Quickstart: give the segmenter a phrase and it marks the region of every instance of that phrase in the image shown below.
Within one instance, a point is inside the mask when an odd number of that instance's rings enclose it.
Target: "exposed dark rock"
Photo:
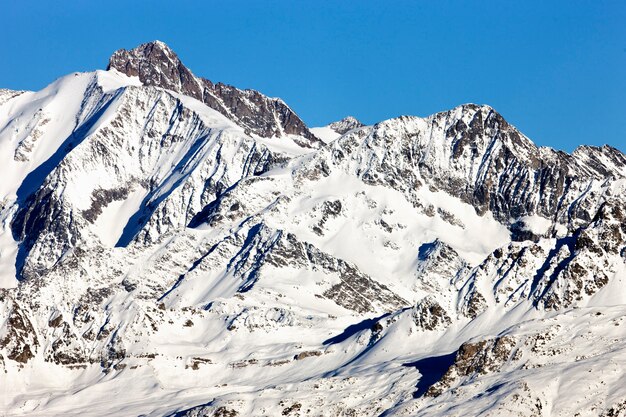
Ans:
[[[434,384],[426,391],[425,396],[430,397],[436,397],[440,395],[457,381],[465,377],[485,374],[493,372],[499,372],[504,364],[512,358],[516,344],[516,340],[510,336],[504,336],[493,339],[482,340],[477,342],[467,342],[461,345],[457,352],[453,363],[440,380]]]
[[[236,417],[240,414],[235,410],[226,408],[226,407],[221,406],[216,409],[214,414],[212,415],[215,417]]]
[[[197,370],[200,369],[200,365],[209,364],[213,364],[212,360],[207,358],[193,357],[191,360],[191,364],[186,365],[185,368],[187,369],[189,368],[193,370]]]
[[[267,263],[278,267],[289,266],[308,267],[315,270],[319,269],[339,275],[340,282],[334,285],[323,293],[324,297],[328,298],[343,307],[360,313],[371,312],[381,308],[388,312],[405,306],[409,303],[385,286],[360,271],[353,265],[343,260],[328,255],[309,243],[301,242],[292,234],[287,234],[287,236],[280,239],[267,257]]]
[[[63,317],[60,314],[53,319],[49,320],[48,324],[50,328],[51,327],[59,327],[63,321]]]
[[[600,416],[601,417],[622,417],[626,416],[626,400],[625,400],[613,405],[603,412]]]
[[[477,290],[473,289],[469,296],[466,306],[463,310],[463,313],[468,317],[473,319],[486,310],[487,306],[484,296]]]
[[[294,412],[298,412],[301,408],[302,407],[300,403],[295,403],[290,406],[283,409],[282,411],[282,415],[285,416],[291,415]]]
[[[421,329],[427,331],[441,330],[444,329],[451,324],[451,319],[443,307],[431,298],[425,298],[418,303],[414,308],[412,314],[413,319],[416,326]]]
[[[462,222],[458,219],[451,213],[441,208],[437,208],[437,212],[443,220],[452,225],[457,226],[463,228],[465,227]]]
[[[434,115],[425,120],[431,125],[425,131],[420,118],[402,117],[377,124],[370,129],[356,129],[335,142],[325,159],[341,165],[347,160],[364,161],[355,172],[366,184],[386,186],[400,191],[416,207],[426,211],[415,192],[424,181],[432,192],[439,190],[458,197],[474,207],[481,216],[489,211],[503,224],[511,225],[514,240],[537,239],[522,224],[509,221],[528,215],[537,215],[568,226],[572,230],[590,222],[600,200],[598,193],[581,191],[588,186],[590,180],[603,181],[626,176],[626,156],[610,147],[584,147],[571,154],[536,146],[490,107],[467,104],[452,110]],[[442,218],[455,224],[454,219],[441,211]],[[315,180],[315,170],[311,167],[307,175]],[[361,130],[368,136],[361,140]]]
[[[321,217],[317,224],[312,227],[313,231],[320,236],[324,234],[324,229],[325,225],[329,218],[336,217],[341,213],[342,205],[340,200],[336,200],[334,201],[324,201],[320,208],[321,212]]]
[[[322,352],[318,351],[303,351],[305,352],[301,352],[294,356],[294,359],[297,360],[301,360],[307,358],[307,357],[318,356],[322,355]]]
[[[36,332],[27,314],[21,309],[17,303],[13,302],[12,307],[7,320],[5,333],[2,339],[0,339],[0,349],[5,350],[7,358],[23,364],[35,357],[36,349],[39,344]]]
[[[131,190],[129,187],[121,187],[109,190],[99,189],[94,190],[92,194],[92,200],[90,208],[82,212],[84,218],[91,223],[94,223],[97,218],[108,204],[114,201],[118,201],[125,200],[128,196]]]
[[[510,225],[509,229],[511,233],[511,240],[516,241],[525,241],[530,240],[528,241],[538,242],[542,236],[540,236],[532,232],[523,221],[517,221]]]

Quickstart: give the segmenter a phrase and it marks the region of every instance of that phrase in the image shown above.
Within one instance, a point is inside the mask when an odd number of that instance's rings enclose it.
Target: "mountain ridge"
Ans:
[[[167,45],[159,40],[140,45],[132,50],[121,49],[114,52],[109,60],[107,70],[114,69],[129,76],[137,76],[142,83],[169,89],[197,99],[230,118],[236,120],[241,126],[262,137],[270,137],[291,134],[303,137],[299,141],[300,145],[310,147],[319,146],[319,141],[308,129],[304,123],[281,99],[269,98],[254,90],[243,90],[221,83],[216,84],[204,78],[196,77]]]
[[[619,415],[625,411],[626,307],[626,156],[612,147],[581,147],[570,154],[536,145],[488,105],[465,104],[427,117],[403,116],[366,126],[353,119],[339,121],[337,137],[323,144],[303,135],[306,128],[287,134],[282,119],[268,120],[266,109],[239,111],[205,102],[201,87],[210,92],[228,91],[243,100],[245,90],[217,89],[193,75],[163,43],[153,43],[117,53],[110,70],[69,74],[39,92],[20,93],[0,103],[0,165],[7,168],[0,190],[0,386],[6,387],[0,410],[11,415],[300,415],[404,416],[425,415]]]

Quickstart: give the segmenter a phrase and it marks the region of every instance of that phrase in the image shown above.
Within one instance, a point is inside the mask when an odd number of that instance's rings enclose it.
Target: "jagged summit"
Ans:
[[[159,40],[154,40],[154,41],[143,43],[130,50],[120,48],[113,53],[109,60],[108,70],[116,66],[117,61],[121,60],[127,60],[129,56],[132,56],[143,60],[160,59],[164,55],[168,56],[170,59],[180,61],[175,52],[165,43]]]
[[[114,52],[109,60],[107,70],[114,69],[129,76],[137,76],[144,84],[163,87],[178,92],[197,97],[202,91],[201,85],[197,81],[189,69],[184,66],[178,56],[163,42],[157,40],[142,44],[131,50],[121,49]]]
[[[174,51],[161,41],[155,41],[142,44],[130,50],[122,49],[115,51],[109,59],[108,70],[114,69],[129,76],[137,76],[144,85],[161,87],[198,99],[218,111],[251,133],[266,138],[294,135],[297,144],[307,147],[319,147],[322,143],[307,127],[303,121],[281,99],[268,97],[255,90],[242,90],[232,86],[220,83],[214,83],[207,79],[195,76],[182,62]]]
[[[344,134],[349,131],[356,128],[364,126],[365,125],[355,118],[351,116],[348,116],[340,120],[329,124],[328,127],[334,131],[340,134]]]

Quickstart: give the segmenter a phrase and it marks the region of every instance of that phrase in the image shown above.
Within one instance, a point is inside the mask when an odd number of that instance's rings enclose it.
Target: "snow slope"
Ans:
[[[320,127],[310,128],[311,132],[323,141],[323,142],[328,143],[340,137],[341,135],[327,126]]]

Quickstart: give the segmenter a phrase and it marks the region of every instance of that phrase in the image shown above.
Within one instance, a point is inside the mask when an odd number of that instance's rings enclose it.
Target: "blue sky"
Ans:
[[[243,88],[254,88],[268,95],[281,97],[311,126],[319,126],[351,114],[368,124],[400,115],[424,116],[468,102],[489,104],[538,144],[570,151],[580,144],[610,145],[626,150],[626,2],[620,1],[368,1],[159,1],[23,1],[6,2],[0,8],[0,26],[4,35],[0,47],[0,87],[16,89],[39,89],[65,73],[104,68],[111,53],[117,48],[131,48],[142,42],[159,39],[169,44],[196,74]]]

